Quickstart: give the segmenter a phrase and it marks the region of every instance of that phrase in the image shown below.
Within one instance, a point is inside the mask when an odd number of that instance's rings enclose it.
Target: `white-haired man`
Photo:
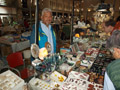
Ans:
[[[38,28],[39,32],[38,30],[39,34],[38,39],[39,48],[41,48],[45,47],[45,43],[48,42],[51,44],[51,52],[49,53],[55,53],[56,51],[56,38],[55,33],[51,25],[50,25],[52,21],[52,10],[48,8],[44,8],[42,11],[41,20],[39,23],[39,30]],[[35,27],[33,27],[33,31],[31,33],[30,42],[31,44],[35,42]]]

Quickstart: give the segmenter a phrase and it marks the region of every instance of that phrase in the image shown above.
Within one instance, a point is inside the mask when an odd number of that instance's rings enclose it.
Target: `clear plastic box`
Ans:
[[[0,75],[0,90],[23,90],[23,87],[25,83],[23,79],[22,79],[14,73],[12,71],[8,70],[6,71],[1,74]]]

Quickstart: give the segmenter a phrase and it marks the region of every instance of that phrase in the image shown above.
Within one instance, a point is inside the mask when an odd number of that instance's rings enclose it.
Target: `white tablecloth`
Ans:
[[[13,53],[14,52],[20,51],[30,47],[30,41],[28,40],[26,41],[25,41],[17,43],[12,43],[11,45]]]

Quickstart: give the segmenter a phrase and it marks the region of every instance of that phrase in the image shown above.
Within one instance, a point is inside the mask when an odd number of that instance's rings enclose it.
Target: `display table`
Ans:
[[[90,37],[92,38],[85,37],[79,38],[73,38],[74,42],[70,47],[71,48],[62,48],[61,52],[59,52],[63,55],[54,54],[50,55],[41,63],[37,66],[37,71],[43,72],[44,73],[39,77],[43,77],[45,78],[38,78],[33,80],[33,82],[39,82],[40,84],[38,84],[32,83],[33,87],[36,88],[40,87],[39,85],[42,83],[43,90],[49,90],[49,85],[52,85],[52,90],[53,90],[56,88],[59,90],[98,90],[103,90],[103,85],[104,79],[105,69],[109,63],[113,60],[109,52],[106,48],[105,50],[105,41],[101,39],[98,38],[100,37]],[[57,71],[57,72],[66,77],[66,79],[60,83],[57,81],[61,81],[58,79],[54,79],[60,74],[55,74],[54,78],[50,78],[50,77],[53,72],[54,74],[54,70]],[[51,79],[53,82],[54,80],[56,84],[50,84]],[[53,69],[52,66],[54,66],[54,69],[53,71]],[[49,74],[47,73],[47,75],[46,72],[50,72]],[[104,60],[108,59],[107,60],[107,61]],[[43,84],[44,82],[45,86]],[[57,58],[60,57],[59,59]],[[111,61],[110,59],[111,57]],[[47,77],[45,77],[46,75]]]
[[[4,27],[0,27],[0,29],[1,35],[7,33],[11,33],[16,32],[16,29],[14,27],[10,26],[6,26]]]
[[[30,43],[29,40],[27,40],[22,42],[16,43],[12,43],[11,45],[13,53],[14,52],[20,51],[30,47]]]
[[[1,48],[0,46],[1,50],[2,56],[5,56],[11,53],[12,53],[23,50],[30,47],[30,41],[26,39],[21,39],[21,36],[20,35],[16,36],[8,35],[9,36],[4,36],[0,37],[0,44]]]
[[[59,51],[64,51],[59,53],[63,54],[61,55],[58,53],[51,54],[46,57],[42,62],[38,59],[41,62],[35,64],[34,66],[36,70],[36,76],[31,79],[28,84],[32,90],[103,90],[103,86],[105,70],[108,64],[113,60],[109,52],[105,47],[105,41],[95,37],[90,38],[86,37],[78,38],[73,38],[73,42],[74,42],[69,48],[65,49],[63,48]],[[23,44],[19,45],[22,46]],[[35,61],[34,59],[33,63]],[[66,53],[65,51],[66,50]]]
[[[56,78],[58,76],[60,76],[56,74],[52,79],[49,79],[49,81],[46,76],[46,78],[46,79],[41,78],[39,78],[41,83],[47,82],[49,84],[49,82],[51,80],[55,81],[56,84],[51,84],[54,85],[54,89],[52,85],[52,90],[55,90],[56,87],[59,90],[103,90],[103,87],[105,70],[107,66],[110,62],[114,60],[111,55],[109,51],[105,48],[105,43],[107,42],[103,39],[101,39],[97,36],[93,35],[89,36],[86,36],[77,38],[73,37],[73,44],[68,48],[62,48],[59,53],[63,55],[60,55],[61,58],[57,60],[57,59],[55,60],[56,57],[53,56],[57,54],[52,54],[52,58],[49,54],[49,57],[45,59],[44,63],[41,64],[37,66],[37,69],[40,65],[40,67],[38,71],[43,71],[44,74],[47,72],[45,71],[50,72],[50,74],[48,75],[48,74],[46,75],[51,77],[51,72],[52,74],[54,70],[51,71],[48,70],[51,68],[51,65],[58,68],[55,68],[55,70],[56,71],[65,76],[66,78],[63,82],[62,84],[58,83],[57,79],[53,79]],[[49,90],[48,86],[42,89],[48,88],[45,90]],[[34,84],[34,87],[40,87],[35,85],[37,84]],[[48,62],[45,62],[46,61]],[[55,63],[52,63],[53,62]]]

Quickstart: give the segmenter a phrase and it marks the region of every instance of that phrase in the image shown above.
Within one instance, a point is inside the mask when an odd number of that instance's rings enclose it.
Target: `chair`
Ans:
[[[17,52],[15,53],[9,54],[7,57],[7,59],[9,67],[15,68],[19,70],[20,71],[20,75],[22,76],[19,76],[23,79],[27,79],[29,77],[28,70],[25,66],[24,63],[23,59],[22,52]]]
[[[10,70],[19,76],[21,76],[20,72],[16,69],[8,66],[4,66],[4,67],[0,69],[0,74],[8,70]]]

